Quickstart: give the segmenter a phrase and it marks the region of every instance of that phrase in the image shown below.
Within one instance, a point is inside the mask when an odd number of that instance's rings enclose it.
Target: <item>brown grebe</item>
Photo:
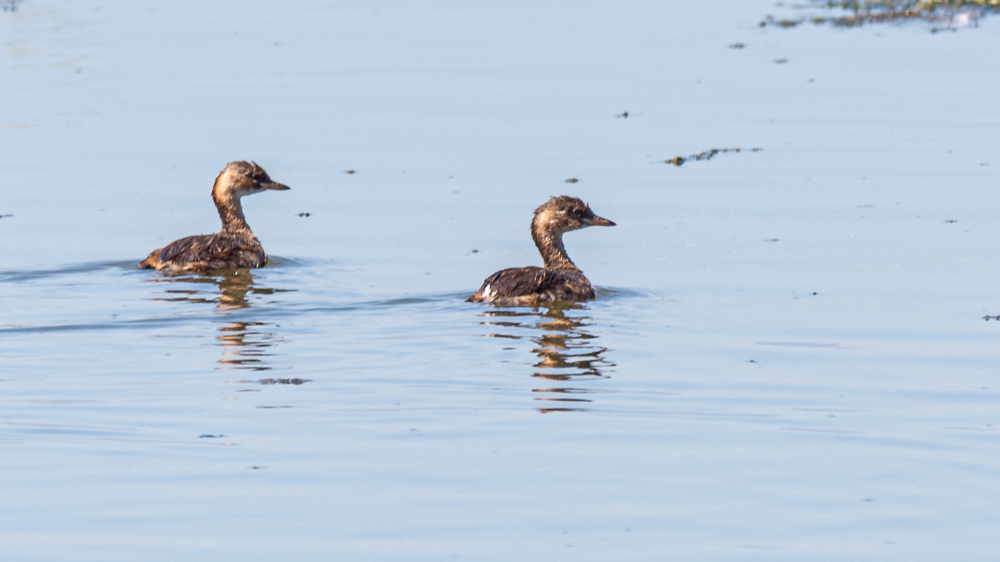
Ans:
[[[590,226],[615,226],[614,222],[595,215],[586,203],[575,197],[560,196],[553,197],[535,210],[531,226],[531,235],[543,259],[543,268],[529,267],[505,269],[497,272],[486,279],[477,293],[470,297],[467,301],[490,303],[505,306],[533,306],[543,302],[556,301],[583,301],[595,298],[593,285],[568,257],[562,241],[562,233]]]
[[[173,273],[194,272],[201,273],[214,270],[264,267],[267,261],[267,254],[245,220],[240,201],[241,197],[267,190],[289,190],[288,186],[274,182],[260,166],[252,162],[239,161],[228,163],[215,180],[212,195],[223,223],[223,229],[217,234],[191,236],[180,239],[151,253],[138,267],[159,270]]]

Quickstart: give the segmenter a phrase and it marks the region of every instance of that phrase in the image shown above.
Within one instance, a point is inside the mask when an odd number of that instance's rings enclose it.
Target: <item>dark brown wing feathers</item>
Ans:
[[[479,291],[468,300],[475,302],[506,302],[530,304],[530,302],[544,302],[561,300],[576,301],[593,299],[595,295],[592,285],[580,271],[554,270],[535,267],[503,269],[495,273],[485,280]]]
[[[263,267],[267,261],[267,256],[257,239],[248,239],[222,232],[218,234],[190,236],[175,241],[163,248],[154,251],[140,264],[141,268],[161,269],[171,271],[180,271],[203,272],[221,269],[254,268]]]

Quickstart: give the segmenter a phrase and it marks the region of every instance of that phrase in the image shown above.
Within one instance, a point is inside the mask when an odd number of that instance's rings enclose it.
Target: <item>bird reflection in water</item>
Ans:
[[[176,283],[178,287],[164,290],[168,296],[153,299],[174,302],[203,303],[215,303],[218,312],[227,313],[252,308],[253,295],[272,295],[285,290],[262,287],[256,283],[257,277],[247,269],[219,271],[211,275],[192,275],[156,277],[152,282]],[[271,348],[282,341],[275,330],[279,325],[269,322],[245,319],[225,323],[219,327],[218,344],[222,349],[222,357],[217,368],[222,370],[237,369],[260,371],[272,370],[267,358],[274,355]],[[264,379],[260,381],[233,381],[238,382],[258,382],[266,384],[301,384],[302,379]]]
[[[553,383],[533,389],[533,393],[539,393],[533,400],[556,403],[549,407],[540,407],[539,412],[546,413],[561,411],[587,411],[587,404],[594,402],[588,396],[599,391],[572,384],[564,386],[558,383],[576,383],[610,378],[608,373],[615,365],[603,356],[608,349],[597,344],[598,336],[588,332],[587,327],[591,325],[589,316],[575,314],[579,311],[589,311],[586,306],[576,303],[552,303],[549,307],[528,312],[514,309],[498,309],[486,311],[483,315],[488,319],[482,324],[503,329],[527,330],[534,335],[523,335],[516,333],[492,333],[492,337],[520,340],[530,340],[535,346],[532,352],[538,356],[538,360],[533,366],[536,370],[532,377]]]

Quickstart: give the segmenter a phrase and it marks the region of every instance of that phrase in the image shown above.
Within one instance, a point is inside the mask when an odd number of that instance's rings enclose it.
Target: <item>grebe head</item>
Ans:
[[[588,205],[578,198],[566,196],[554,197],[536,209],[534,214],[533,225],[550,232],[561,233],[592,226],[615,226],[615,223],[594,214]]]
[[[273,181],[263,169],[254,162],[236,161],[229,163],[220,173],[217,178],[213,190],[213,196],[217,200],[221,199],[238,198],[267,190],[289,190],[288,186]]]

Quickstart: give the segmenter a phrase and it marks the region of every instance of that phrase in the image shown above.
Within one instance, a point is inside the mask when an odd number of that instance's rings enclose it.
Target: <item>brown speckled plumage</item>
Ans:
[[[252,268],[263,267],[267,261],[267,254],[246,222],[240,202],[241,197],[267,190],[288,190],[287,186],[274,182],[260,166],[252,162],[239,161],[229,163],[216,178],[212,194],[223,223],[223,230],[216,234],[185,237],[152,252],[138,267],[177,273],[195,272],[202,273],[215,270]]]
[[[594,288],[591,283],[569,258],[563,245],[562,233],[590,226],[615,226],[613,222],[595,215],[586,203],[577,198],[565,196],[554,197],[536,209],[531,226],[532,237],[543,259],[543,267],[510,268],[499,271],[487,278],[478,292],[467,300],[471,302],[481,302],[507,306],[533,306],[543,302],[560,301],[583,301],[595,298]]]

